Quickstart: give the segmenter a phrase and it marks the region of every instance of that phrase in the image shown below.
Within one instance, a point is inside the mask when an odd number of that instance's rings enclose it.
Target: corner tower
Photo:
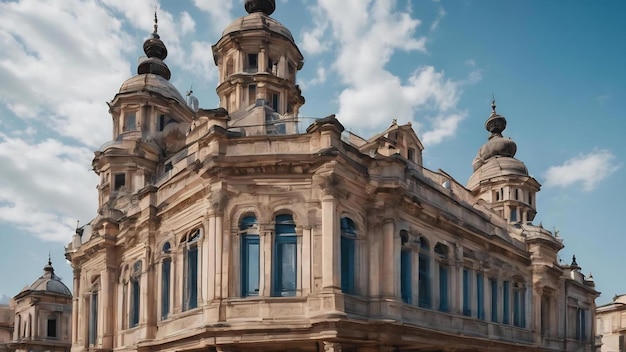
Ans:
[[[220,106],[228,110],[231,118],[230,127],[239,127],[241,132],[248,135],[267,134],[288,134],[297,132],[295,118],[305,101],[296,82],[296,72],[303,67],[304,59],[289,30],[270,16],[275,11],[275,0],[247,0],[244,5],[248,15],[239,18],[226,27],[220,39],[213,47],[213,56],[219,72],[219,83],[216,90],[220,100]]]
[[[523,162],[515,158],[517,147],[513,140],[501,136],[507,125],[505,117],[497,114],[495,100],[492,103],[492,112],[485,124],[485,128],[491,133],[487,142],[480,149],[472,165],[474,171],[469,180],[467,186],[474,196],[487,202],[491,209],[511,223],[532,221],[536,214],[536,194],[540,189],[540,185],[533,177],[529,176],[527,168]]]

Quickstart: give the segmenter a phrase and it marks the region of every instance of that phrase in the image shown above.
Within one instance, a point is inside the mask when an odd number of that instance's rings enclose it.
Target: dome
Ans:
[[[227,26],[223,32],[222,37],[235,33],[244,31],[261,30],[267,30],[280,35],[286,38],[292,42],[295,42],[291,32],[282,24],[262,12],[254,12],[252,13],[237,19]]]
[[[44,267],[44,274],[40,277],[32,284],[21,292],[27,291],[25,290],[36,292],[51,293],[63,295],[72,297],[72,294],[68,287],[61,281],[61,278],[54,274],[54,270],[49,259],[47,266]]]
[[[173,99],[182,105],[186,105],[183,97],[173,84],[163,77],[159,75],[149,73],[137,75],[125,81],[120,87],[119,94],[131,93],[144,91],[158,94],[167,99]]]
[[[474,162],[475,167],[478,166],[468,181],[467,188],[472,190],[476,187],[483,181],[498,177],[507,176],[519,176],[528,177],[528,171],[524,163],[516,158],[505,156],[494,156],[486,160],[481,160],[477,158]]]
[[[478,157],[483,160],[486,160],[494,156],[499,156],[514,157],[516,153],[517,149],[516,143],[512,140],[508,138],[505,138],[500,135],[495,135],[490,138],[488,142],[483,145],[479,150]]]

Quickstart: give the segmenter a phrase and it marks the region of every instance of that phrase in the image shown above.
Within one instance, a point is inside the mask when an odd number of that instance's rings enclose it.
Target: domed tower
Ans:
[[[527,168],[523,162],[515,158],[517,147],[513,140],[501,136],[507,125],[505,117],[497,114],[495,100],[492,103],[492,112],[485,124],[485,128],[491,133],[488,140],[480,149],[473,163],[473,172],[466,187],[478,198],[485,200],[495,212],[512,223],[532,221],[536,214],[536,194],[540,189],[540,185],[533,177],[529,176]]]
[[[43,275],[30,285],[25,288],[14,297],[15,305],[15,319],[13,337],[15,351],[43,351],[60,352],[69,351],[71,344],[71,331],[72,293],[68,288],[54,272],[50,259],[48,259]]]
[[[153,32],[143,44],[143,50],[147,56],[140,58],[137,68],[137,74],[124,82],[113,99],[108,105],[113,122],[112,140],[106,143],[97,151],[92,164],[94,170],[101,178],[99,188],[99,213],[104,218],[117,218],[106,214],[111,208],[126,213],[120,204],[124,204],[115,200],[135,193],[151,183],[157,173],[163,171],[158,169],[162,160],[174,154],[185,145],[185,135],[194,117],[194,113],[188,106],[182,96],[170,81],[171,73],[164,61],[168,52],[158,33],[158,20],[155,12]]]
[[[230,127],[253,126],[240,129],[244,134],[276,134],[295,133],[295,119],[298,115],[299,109],[305,102],[300,89],[296,84],[296,72],[303,67],[303,57],[288,29],[270,16],[275,11],[275,0],[247,0],[244,5],[248,15],[239,18],[226,27],[220,39],[213,47],[214,59],[219,71],[219,84],[216,90],[220,100],[220,106],[228,110],[231,118]]]

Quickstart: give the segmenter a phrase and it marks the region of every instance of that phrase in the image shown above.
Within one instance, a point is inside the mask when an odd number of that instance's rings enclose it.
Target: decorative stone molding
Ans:
[[[341,344],[336,342],[323,341],[324,349],[325,352],[341,352],[342,350]]]

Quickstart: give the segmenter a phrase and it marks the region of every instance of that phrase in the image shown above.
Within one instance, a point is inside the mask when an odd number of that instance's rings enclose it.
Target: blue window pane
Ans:
[[[171,259],[165,258],[162,264],[162,286],[161,309],[161,319],[167,319],[169,312],[170,289],[171,271]]]
[[[197,307],[197,292],[198,288],[197,284],[198,276],[198,267],[197,263],[198,257],[198,250],[197,246],[191,246],[187,251],[187,265],[186,269],[187,273],[186,282],[186,288],[184,298],[184,306],[185,310],[192,309]]]
[[[449,312],[448,293],[448,268],[441,266],[439,270],[439,282],[440,300],[439,311]]]
[[[90,306],[89,327],[89,344],[92,345],[96,344],[97,334],[98,309],[98,293],[94,292],[91,296]]]
[[[295,236],[286,236],[281,238],[281,240],[277,242],[276,255],[276,261],[277,269],[275,273],[275,290],[274,294],[278,296],[294,296],[296,292],[296,285],[297,281],[296,270],[296,245]]]
[[[403,302],[408,303],[412,303],[411,278],[411,251],[407,250],[402,250],[401,253],[401,297]]]
[[[484,320],[485,319],[484,312],[484,279],[482,274],[478,273],[477,272],[476,278],[477,308],[477,315],[478,319]]]
[[[423,254],[419,254],[418,265],[419,263],[418,284],[418,306],[425,308],[431,308],[431,294],[430,261],[429,256]]]
[[[491,321],[493,322],[497,322],[498,320],[498,284],[497,279],[492,278],[488,281],[490,281],[491,295]]]
[[[259,235],[247,235],[243,237],[242,250],[242,297],[250,296],[254,296],[258,295],[259,291],[260,265],[259,267],[260,259],[260,254]]]
[[[509,299],[510,301],[510,282],[508,281],[504,281],[503,284],[503,304],[502,323],[505,324],[509,324],[510,304]]]
[[[471,282],[470,273],[468,269],[463,269],[463,315],[467,316],[471,316],[472,312],[471,311],[471,304],[470,300],[471,294]]]
[[[242,219],[240,225],[240,230],[247,230],[254,227],[257,223],[257,221],[256,217],[252,216],[247,216]]]
[[[356,259],[354,255],[355,249],[355,234],[354,227],[349,224],[355,225],[349,218],[341,218],[342,225],[341,234],[341,291],[347,293],[353,294],[355,291],[354,279],[355,263]],[[343,225],[344,221],[348,227],[344,229]]]
[[[135,279],[132,281],[131,290],[132,293],[131,302],[130,327],[136,327],[139,322],[139,315],[140,293],[140,285],[138,279]]]

